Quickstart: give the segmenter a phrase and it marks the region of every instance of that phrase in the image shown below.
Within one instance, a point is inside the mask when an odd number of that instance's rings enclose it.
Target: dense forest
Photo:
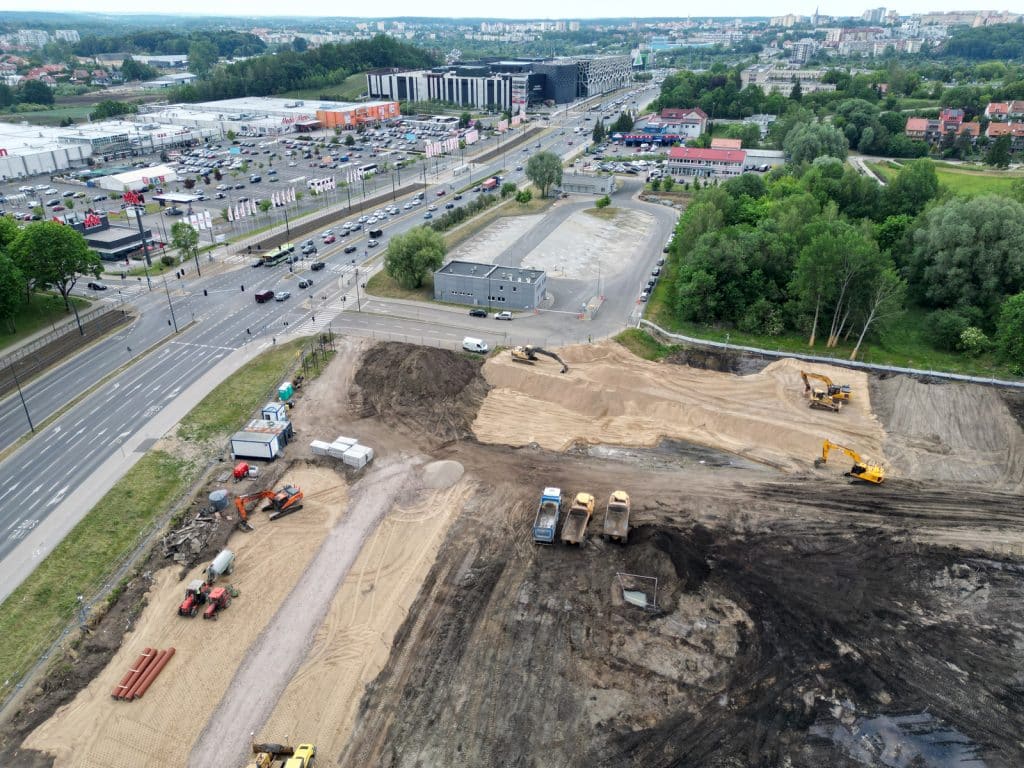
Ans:
[[[228,58],[259,55],[267,50],[266,44],[259,38],[249,33],[230,31],[210,31],[200,30],[189,32],[179,30],[152,29],[129,32],[113,36],[86,35],[72,47],[73,54],[86,57],[98,54],[119,52],[132,53],[141,52],[160,55],[187,54],[191,46],[197,42],[212,43],[219,57]]]
[[[1024,24],[1000,24],[974,28],[958,28],[952,31],[950,38],[938,53],[942,55],[973,60],[991,60],[1000,61],[1024,59]]]
[[[343,44],[328,44],[302,52],[285,50],[273,55],[263,55],[222,67],[212,68],[203,80],[179,89],[172,98],[183,101],[201,101],[252,96],[266,96],[301,88],[319,88],[337,84],[353,73],[381,67],[402,67],[419,68],[437,65],[437,59],[424,50],[383,35],[379,35],[370,40]]]
[[[671,278],[672,311],[679,320],[731,327],[772,337],[790,330],[805,334],[811,346],[854,345],[854,350],[909,306],[928,311],[929,342],[937,349],[970,353],[985,351],[995,345],[1017,370],[1024,370],[1024,356],[1020,356],[1024,325],[1024,207],[1018,199],[996,195],[940,198],[934,166],[927,158],[910,162],[888,186],[882,188],[836,158],[823,156],[810,163],[792,164],[774,172],[768,179],[750,173],[698,192],[680,220],[673,246]],[[1024,199],[1024,187],[1014,191]]]

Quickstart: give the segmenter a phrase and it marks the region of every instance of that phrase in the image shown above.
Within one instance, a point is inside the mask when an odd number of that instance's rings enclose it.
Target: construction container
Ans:
[[[279,421],[275,421],[260,419],[254,419],[249,421],[242,431],[266,433],[279,434],[283,437],[283,444],[287,444],[294,436],[294,429],[292,424],[289,420]]]
[[[283,454],[284,445],[286,441],[283,434],[279,434],[264,432],[254,432],[246,430],[233,434],[230,443],[230,447],[232,458],[261,459],[272,461]]]
[[[288,421],[287,412],[287,406],[282,402],[270,402],[263,406],[261,410],[261,419],[269,421]]]
[[[227,508],[229,501],[229,495],[227,490],[219,489],[210,493],[208,498],[213,508],[218,511]]]
[[[373,449],[366,446],[356,444],[347,450],[343,455],[343,460],[346,465],[359,470],[372,460],[373,456]]]
[[[278,397],[282,402],[286,402],[294,395],[294,389],[291,382],[284,382],[278,389]]]

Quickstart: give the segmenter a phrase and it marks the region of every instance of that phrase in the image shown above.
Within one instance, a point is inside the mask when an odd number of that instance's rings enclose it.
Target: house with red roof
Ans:
[[[1004,136],[1009,136],[1011,141],[1011,151],[1018,151],[1024,150],[1024,122],[992,122],[987,126],[986,135],[990,140],[994,140]]]
[[[688,147],[674,147],[670,149],[665,168],[672,177],[695,178],[731,178],[743,174],[746,152],[740,149],[707,149]]]

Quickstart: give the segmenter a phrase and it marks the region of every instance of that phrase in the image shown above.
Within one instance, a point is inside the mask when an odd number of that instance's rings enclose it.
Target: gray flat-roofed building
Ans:
[[[616,187],[614,174],[601,174],[565,173],[559,188],[562,192],[579,194],[610,195],[615,191]]]
[[[534,309],[543,301],[546,291],[546,273],[541,270],[517,268],[465,261],[453,260],[434,273],[434,296],[436,300],[473,306],[491,307],[495,309]]]

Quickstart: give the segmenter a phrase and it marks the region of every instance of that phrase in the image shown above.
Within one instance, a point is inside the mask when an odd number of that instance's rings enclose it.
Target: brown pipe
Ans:
[[[150,663],[146,667],[136,678],[122,697],[124,700],[131,701],[134,693],[142,682],[149,674],[165,652],[155,649],[155,652]]]
[[[164,667],[175,653],[175,648],[171,647],[164,654],[153,666],[150,673],[146,677],[142,684],[137,689],[133,695],[133,698],[141,698],[152,683],[160,673]]]
[[[125,699],[129,691],[136,685],[138,681],[155,660],[159,652],[157,648],[152,648],[147,656],[141,665],[137,667],[131,678],[126,682],[126,686],[119,694],[118,698]]]
[[[152,653],[152,648],[146,647],[123,677],[120,682],[113,690],[111,694],[113,698],[118,698],[121,693],[127,689],[127,683],[140,667],[148,654]]]

